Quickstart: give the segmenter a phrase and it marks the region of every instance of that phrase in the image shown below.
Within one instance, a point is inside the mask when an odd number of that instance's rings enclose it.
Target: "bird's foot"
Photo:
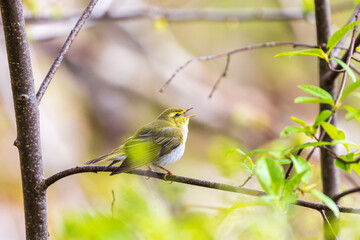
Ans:
[[[169,170],[159,166],[159,168],[160,168],[165,171],[167,172],[164,176],[164,180],[167,181],[167,178],[166,180],[167,176],[172,175],[174,174]],[[172,181],[171,182],[172,184]]]
[[[146,175],[150,172],[152,172],[152,168],[148,166],[146,167],[149,168],[145,171],[144,175],[146,178],[145,177],[146,180],[150,179],[150,176]]]

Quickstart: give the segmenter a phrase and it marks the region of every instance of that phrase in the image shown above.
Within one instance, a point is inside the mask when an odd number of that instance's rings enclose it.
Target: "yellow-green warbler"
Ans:
[[[164,168],[163,166],[176,162],[184,155],[185,145],[188,133],[188,128],[189,118],[196,116],[194,115],[185,116],[191,108],[186,110],[171,108],[164,111],[152,122],[138,129],[134,135],[126,140],[123,144],[109,153],[87,162],[84,164],[93,164],[102,161],[112,161],[109,166],[122,161],[122,164],[109,175],[112,175],[127,172],[139,167],[150,164],[166,171],[168,175],[172,175],[172,172]],[[148,167],[151,172],[151,168],[148,165]]]

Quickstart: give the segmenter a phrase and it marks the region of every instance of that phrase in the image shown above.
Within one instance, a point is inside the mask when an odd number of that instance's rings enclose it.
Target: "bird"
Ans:
[[[152,171],[152,169],[149,165],[157,167],[167,172],[164,178],[169,175],[173,175],[173,172],[163,167],[177,161],[183,156],[185,149],[185,143],[187,139],[189,119],[197,115],[186,115],[192,108],[186,109],[170,108],[165,110],[153,121],[138,129],[133,136],[129,137],[124,143],[110,152],[92,160],[85,162],[86,165],[89,165],[105,161],[113,161],[107,166],[109,167],[117,163],[122,162],[120,166],[111,172],[110,176],[130,171],[143,166],[148,166],[148,171]]]

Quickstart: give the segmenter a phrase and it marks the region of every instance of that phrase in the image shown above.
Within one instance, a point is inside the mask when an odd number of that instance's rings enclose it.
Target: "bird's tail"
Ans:
[[[114,161],[114,163],[116,163],[125,159],[126,157],[126,155],[124,151],[123,146],[120,146],[109,153],[101,156],[97,158],[91,160],[84,163],[85,165],[89,165],[104,161]]]

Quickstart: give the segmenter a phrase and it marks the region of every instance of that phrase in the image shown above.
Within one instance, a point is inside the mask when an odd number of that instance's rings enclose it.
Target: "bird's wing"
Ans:
[[[127,139],[124,144],[116,148],[109,153],[103,155],[99,157],[84,163],[84,164],[89,165],[99,162],[104,161],[112,161],[114,162],[110,164],[112,165],[120,161],[124,160],[126,157],[124,146],[126,143],[132,139],[132,137],[131,137]]]
[[[119,168],[110,174],[112,175],[120,173],[130,171],[134,169],[145,165],[152,162],[162,156],[169,153],[181,144],[182,138],[182,134],[181,130],[177,128],[168,127],[158,131],[153,131],[152,128],[144,128],[135,135],[134,138],[129,141],[125,144],[125,150],[127,157]]]
[[[162,147],[159,156],[160,157],[167,154],[171,152],[175,149],[182,143],[183,135],[180,129],[178,128],[174,128],[170,127],[172,128],[166,128],[162,129],[158,135],[154,138],[154,141],[158,144],[162,145]]]

